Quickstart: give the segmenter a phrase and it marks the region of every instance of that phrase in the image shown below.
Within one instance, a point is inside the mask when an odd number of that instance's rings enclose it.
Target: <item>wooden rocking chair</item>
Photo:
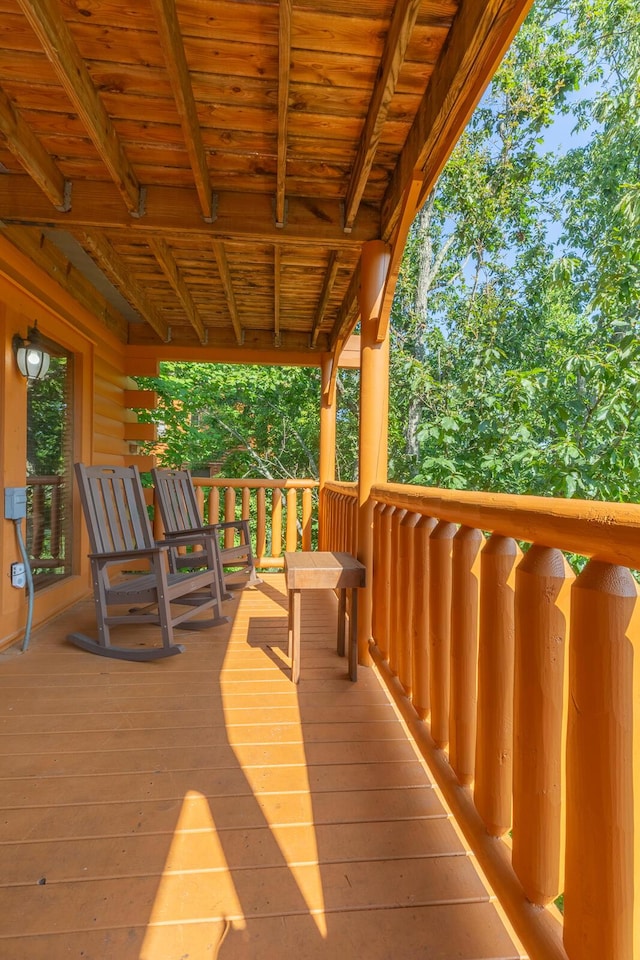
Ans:
[[[156,501],[168,541],[173,542],[175,537],[200,534],[204,539],[215,539],[217,547],[217,555],[220,566],[220,577],[223,588],[223,599],[228,599],[233,595],[227,591],[247,585],[255,585],[262,582],[257,575],[251,545],[248,519],[240,519],[203,525],[191,475],[188,470],[153,469],[151,472],[156,493]],[[171,570],[200,568],[206,561],[202,553],[184,553],[175,548],[170,555]],[[220,541],[221,534],[232,528],[239,534],[239,543],[225,547]],[[243,578],[239,581],[235,579],[237,575]]]
[[[139,474],[136,467],[87,466],[76,463],[75,471],[91,546],[90,558],[98,634],[98,641],[79,633],[70,634],[67,639],[87,651],[107,657],[139,661],[154,660],[183,652],[184,648],[174,642],[174,627],[198,630],[228,622],[229,617],[220,617],[221,593],[216,541],[210,539],[206,545],[207,569],[185,573],[170,572],[169,559],[177,538],[170,544],[154,542]],[[130,626],[133,637],[136,624],[156,624],[160,626],[162,647],[120,647],[111,644],[111,627]],[[198,613],[215,607],[218,615],[215,619],[192,621]],[[122,564],[139,571],[143,567],[143,571],[130,576],[122,573]],[[186,608],[174,614],[172,603]],[[109,612],[110,608],[119,605],[128,609]],[[183,537],[180,543],[191,544],[191,538]]]

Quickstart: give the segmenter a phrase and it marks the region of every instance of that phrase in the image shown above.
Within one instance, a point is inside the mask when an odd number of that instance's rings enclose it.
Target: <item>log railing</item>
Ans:
[[[462,492],[386,484],[374,487],[373,658],[429,764],[457,820],[529,954],[537,960],[631,960],[640,956],[640,688],[638,588],[630,570],[640,569],[640,506]],[[345,506],[331,493],[335,506],[327,510],[327,543],[344,543]],[[580,571],[577,576],[565,556],[581,554]],[[564,894],[564,917],[553,905]]]
[[[263,569],[283,567],[284,562],[283,552],[287,551],[310,550],[315,545],[313,491],[318,487],[317,481],[310,479],[271,480],[226,478],[193,478],[205,522],[212,523],[246,517],[250,520],[257,566]]]
[[[323,486],[320,494],[322,498],[322,514],[323,520],[319,543],[320,549],[341,552],[348,552],[355,556],[357,552],[357,483],[348,483],[332,482]]]

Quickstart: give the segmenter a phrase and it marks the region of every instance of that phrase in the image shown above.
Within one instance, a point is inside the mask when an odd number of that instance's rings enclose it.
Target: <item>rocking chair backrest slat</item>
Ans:
[[[76,463],[75,470],[88,528],[92,553],[108,553],[121,550],[129,550],[153,546],[153,538],[137,467],[89,467]]]
[[[162,471],[158,474],[154,474],[156,493],[159,500],[166,531],[171,534],[199,528],[202,523],[201,517],[190,472],[186,470],[177,471]]]

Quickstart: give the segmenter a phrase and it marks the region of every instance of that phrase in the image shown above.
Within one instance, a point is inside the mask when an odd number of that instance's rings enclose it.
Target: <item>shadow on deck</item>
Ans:
[[[233,622],[204,634],[186,633],[184,655],[144,665],[91,657],[63,639],[72,628],[93,632],[93,602],[80,604],[34,635],[29,652],[0,654],[2,785],[0,799],[0,956],[16,960],[180,960],[337,959],[511,960],[521,955],[412,744],[374,671],[361,668],[356,685],[347,679],[346,662],[335,654],[336,598],[329,592],[308,593],[303,600],[302,674],[298,689],[288,680],[286,595],[281,574],[225,604]]]

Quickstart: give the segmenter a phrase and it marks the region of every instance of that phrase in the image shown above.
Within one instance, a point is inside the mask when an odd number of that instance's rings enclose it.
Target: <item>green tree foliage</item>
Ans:
[[[173,467],[188,465],[195,468],[218,464],[222,475],[235,477],[254,476],[266,478],[318,477],[320,379],[319,368],[290,368],[178,363],[163,363],[160,378],[140,378],[141,386],[159,393],[158,409],[140,416],[160,424],[160,456],[165,465]],[[339,465],[349,474],[353,470],[354,444],[348,441],[353,432],[349,427],[358,410],[353,401],[353,380],[341,374],[341,392],[345,400],[341,418],[345,441]]]
[[[392,453],[394,479],[434,485],[611,499],[640,498],[640,423],[637,406],[639,293],[638,256],[640,133],[638,117],[640,15],[635,3],[577,0],[565,6],[541,0],[531,13],[413,228],[393,311],[393,402],[396,423],[404,423],[404,444]],[[577,144],[559,156],[545,146],[545,131],[553,123]]]
[[[29,476],[59,475],[64,473],[65,465],[64,461],[65,431],[70,429],[68,402],[68,361],[66,357],[52,356],[48,373],[44,379],[29,382],[27,397],[28,408],[27,423],[27,471]]]

